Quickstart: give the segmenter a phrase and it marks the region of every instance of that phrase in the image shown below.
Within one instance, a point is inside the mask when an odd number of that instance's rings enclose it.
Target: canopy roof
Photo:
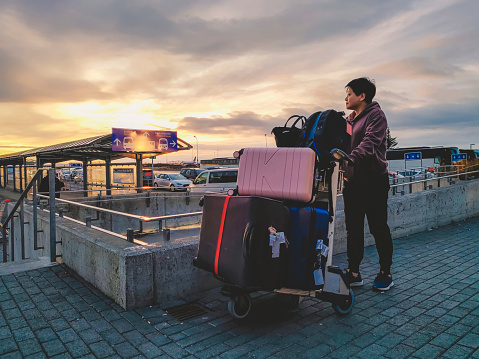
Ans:
[[[112,150],[112,134],[107,134],[69,142],[42,147],[14,153],[10,154],[0,155],[0,165],[16,165],[23,164],[25,158],[34,156],[40,159],[42,163],[56,162],[60,162],[72,160],[83,161],[96,160],[117,159],[123,157],[136,158],[140,153],[144,157],[148,157],[166,154],[166,152],[154,151],[143,152],[131,151],[127,151],[121,152]],[[177,150],[188,150],[194,147],[184,140],[177,138]]]

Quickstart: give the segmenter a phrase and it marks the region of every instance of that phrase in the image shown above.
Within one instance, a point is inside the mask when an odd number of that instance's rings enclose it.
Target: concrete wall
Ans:
[[[196,254],[198,243],[197,236],[173,243],[140,246],[129,243],[115,234],[93,229],[71,220],[57,217],[57,239],[62,241],[62,246],[58,250],[62,252],[62,259],[65,264],[120,305],[129,310],[149,305],[166,303],[173,300],[186,299],[193,294],[220,284],[211,274],[193,267],[192,260]],[[437,189],[407,195],[390,199],[389,204],[389,223],[394,239],[479,215],[479,180],[475,180]],[[346,251],[346,239],[343,211],[338,211],[335,220],[335,254]],[[40,212],[39,217],[39,228],[48,228],[48,212]],[[374,243],[369,231],[365,238],[367,246]],[[31,222],[26,227],[32,226],[31,215],[26,209],[26,220]],[[45,230],[43,240],[48,248],[48,234]]]
[[[459,221],[479,215],[479,180],[461,182],[450,186],[438,188],[390,198],[388,202],[388,222],[393,239],[402,237],[421,232],[433,228],[449,224],[455,221]],[[346,251],[346,233],[344,221],[344,211],[340,210],[336,212],[335,221],[334,253],[342,253]],[[371,235],[366,220],[365,227],[365,246],[374,245],[374,239]]]
[[[208,273],[193,267],[192,260],[196,254],[198,245],[198,237],[187,238],[172,244],[159,244],[143,246],[127,242],[126,238],[114,233],[87,227],[81,222],[67,218],[56,217],[56,239],[62,243],[57,245],[57,254],[61,255],[61,261],[84,279],[124,308],[130,310],[150,305],[172,301],[216,286],[220,283]],[[28,257],[50,256],[49,213],[45,211],[38,211],[38,229],[44,231],[39,234],[39,245],[44,246],[43,250],[33,251],[32,218],[31,208],[25,208],[25,218],[27,222],[25,235]],[[21,260],[19,222],[17,219],[15,235],[16,260]]]

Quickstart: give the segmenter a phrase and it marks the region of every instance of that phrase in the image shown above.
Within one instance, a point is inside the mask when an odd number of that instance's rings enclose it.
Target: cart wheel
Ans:
[[[352,289],[350,289],[350,293],[348,297],[347,298],[337,302],[333,302],[332,305],[335,312],[341,315],[343,315],[348,314],[351,310],[354,304],[354,295]]]
[[[245,318],[249,314],[252,304],[250,296],[247,292],[243,294],[238,294],[230,298],[228,302],[228,311],[234,318],[241,319]]]

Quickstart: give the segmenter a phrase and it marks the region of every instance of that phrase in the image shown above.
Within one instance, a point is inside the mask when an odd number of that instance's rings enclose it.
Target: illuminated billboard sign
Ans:
[[[134,129],[112,128],[112,150],[124,152],[132,151],[137,152],[174,152],[178,151],[177,142],[177,131],[171,131],[144,130]]]

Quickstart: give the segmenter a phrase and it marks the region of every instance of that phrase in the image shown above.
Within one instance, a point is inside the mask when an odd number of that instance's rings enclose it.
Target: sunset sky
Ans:
[[[479,148],[479,0],[405,0],[399,1],[267,0],[137,0],[133,1],[105,0],[40,0],[36,1],[2,0],[0,4],[0,111],[1,121],[0,154],[7,153],[109,133],[112,127],[175,130],[180,138],[196,146],[195,134],[198,138],[200,159],[231,155],[235,149],[275,144],[270,130],[294,114],[307,115],[315,111],[332,108],[344,112],[345,85],[351,79],[364,76],[374,79],[378,88],[376,99],[386,113],[392,136],[396,137],[400,146],[440,145],[467,148],[473,143]],[[196,149],[168,156],[168,160],[193,160]]]

